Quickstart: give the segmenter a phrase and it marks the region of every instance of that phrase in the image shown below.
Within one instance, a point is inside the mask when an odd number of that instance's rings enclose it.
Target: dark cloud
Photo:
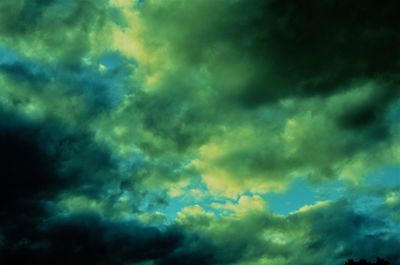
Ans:
[[[374,258],[378,255],[393,261],[399,260],[398,256],[393,250],[400,244],[396,237],[384,229],[387,221],[356,212],[348,202],[343,200],[336,203],[315,207],[292,215],[286,218],[265,214],[252,214],[239,219],[216,220],[222,223],[209,231],[196,230],[192,231],[184,226],[170,226],[159,228],[141,224],[135,221],[128,221],[92,213],[60,214],[51,205],[61,193],[74,193],[97,197],[103,186],[111,180],[101,172],[111,172],[105,168],[113,166],[107,152],[80,134],[68,134],[66,128],[49,121],[44,124],[3,112],[2,117],[0,140],[1,148],[1,197],[1,226],[0,263],[5,264],[122,264],[133,264],[144,261],[152,261],[158,265],[201,264],[228,264],[260,258],[287,258],[287,264],[312,264],[309,262],[328,260],[340,262],[349,258]],[[275,241],[275,234],[287,235],[289,239],[284,248]]]
[[[232,27],[237,29],[238,48],[251,56],[257,67],[256,73],[239,95],[238,100],[251,107],[266,103],[271,103],[283,98],[292,97],[328,96],[348,90],[361,83],[372,80],[377,82],[377,92],[366,102],[354,101],[343,107],[343,112],[338,121],[345,129],[353,129],[366,135],[366,139],[387,139],[390,135],[388,126],[384,122],[385,113],[392,102],[399,97],[399,78],[397,73],[400,65],[398,60],[400,39],[398,32],[400,25],[395,11],[400,7],[398,1],[389,1],[382,3],[375,1],[366,1],[361,4],[357,1],[312,1],[305,4],[289,0],[283,1],[260,1],[255,5],[250,5],[243,14],[246,22]]]
[[[251,73],[248,82],[244,82],[238,95],[241,102],[252,107],[265,103],[273,102],[285,97],[319,95],[327,95],[346,89],[347,85],[353,81],[380,78],[399,79],[395,77],[399,66],[398,58],[400,38],[397,33],[400,26],[396,11],[400,4],[395,0],[382,3],[375,1],[366,1],[361,4],[357,1],[311,1],[306,4],[291,0],[278,1],[270,0],[257,0],[250,4],[245,1],[237,1],[226,3],[215,3],[211,1],[195,1],[192,8],[174,2],[169,5],[161,5],[153,8],[151,4],[144,4],[140,10],[148,21],[151,31],[154,22],[161,20],[165,23],[163,29],[153,28],[164,38],[174,44],[177,56],[181,55],[191,64],[214,63],[219,67],[225,67],[232,78],[238,73],[229,71],[233,69],[228,63],[243,65],[247,69],[243,74]],[[208,11],[210,19],[199,25],[194,22]],[[190,30],[183,29],[178,32],[174,27],[183,22],[190,26]],[[164,9],[169,9],[175,16],[168,16]],[[217,49],[221,45],[225,45],[225,51]],[[220,70],[212,68],[217,73],[225,73]],[[388,93],[394,90],[387,88]]]
[[[397,19],[395,10],[399,7],[399,3],[395,1],[380,3],[373,1],[368,1],[361,4],[356,1],[348,1],[344,3],[337,1],[311,1],[306,5],[293,1],[259,1],[257,5],[247,8],[249,12],[244,13],[247,18],[245,26],[239,28],[243,35],[239,35],[239,43],[251,43],[246,51],[261,58],[258,77],[245,91],[243,97],[249,105],[255,105],[284,97],[303,95],[326,95],[345,89],[347,85],[356,80],[368,80],[378,78],[399,79],[395,77],[399,66],[398,57],[398,47],[400,40],[397,33],[400,26]],[[395,93],[392,87],[385,88],[387,93]]]
[[[2,264],[86,264],[122,265],[127,264],[141,264],[140,262],[148,261],[158,265],[178,265],[193,264],[197,265],[226,264],[226,262],[217,256],[217,248],[207,238],[186,231],[181,227],[173,225],[166,227],[158,228],[141,224],[135,221],[125,221],[111,220],[92,214],[73,215],[54,217],[34,224],[28,230],[21,226],[19,230],[6,230],[6,244],[1,248],[0,257]]]
[[[396,250],[400,245],[398,234],[385,213],[382,217],[375,215],[373,208],[363,212],[344,198],[334,202],[321,202],[292,213],[287,216],[276,215],[264,210],[260,211],[254,210],[239,218],[223,217],[201,227],[195,228],[212,241],[217,264],[229,264],[236,263],[240,264],[268,262],[289,265],[299,264],[303,265],[322,264],[343,264],[348,258],[373,260],[377,257],[382,257],[396,264],[400,261],[400,256]]]
[[[38,143],[33,142],[29,132],[23,132],[22,135],[14,130],[3,127],[0,135],[1,155],[1,174],[2,178],[1,193],[1,203],[2,209],[10,207],[11,209],[15,207],[14,202],[19,201],[28,201],[33,199],[41,193],[48,193],[57,192],[54,187],[62,185],[62,182],[57,184],[57,180],[55,177],[55,162],[39,147]]]
[[[347,200],[342,199],[336,202],[323,206],[321,205],[293,215],[289,219],[293,225],[305,228],[306,235],[300,244],[304,247],[303,252],[291,257],[292,261],[287,264],[310,264],[318,259],[322,262],[325,260],[342,263],[350,257],[359,259],[364,258],[372,260],[379,256],[384,257],[396,264],[400,259],[398,253],[394,251],[400,244],[399,238],[394,235],[388,219],[381,218],[375,215],[372,208],[367,212],[358,210]]]
[[[327,262],[340,264],[349,258],[362,258],[373,259],[379,256],[396,263],[400,258],[395,250],[399,245],[399,239],[387,230],[386,221],[355,211],[347,201],[341,200],[337,202],[324,205],[317,205],[286,217],[254,212],[240,218],[226,218],[218,219],[204,227],[198,227],[192,232],[184,226],[171,226],[160,228],[143,225],[134,221],[124,221],[112,220],[93,214],[83,214],[52,217],[33,224],[30,228],[2,230],[6,239],[0,257],[1,264],[25,264],[36,262],[43,264],[134,264],[144,261],[151,261],[159,265],[203,264],[202,265],[256,262],[261,259],[270,260],[280,260],[281,264],[315,264],[315,262]]]
[[[143,66],[108,48],[114,26],[129,27],[129,21],[122,18],[129,10],[117,11],[107,1],[5,0],[0,3],[0,45],[1,103],[5,110],[0,113],[0,264],[148,264],[163,265],[196,264],[254,264],[278,260],[277,265],[339,263],[350,258],[374,259],[377,255],[398,263],[399,237],[392,227],[398,220],[398,198],[392,190],[380,212],[356,210],[353,203],[345,200],[308,206],[286,216],[279,216],[267,211],[237,211],[234,218],[226,210],[220,214],[203,213],[181,220],[178,213],[177,224],[154,226],[134,221],[134,216],[150,223],[164,222],[166,217],[158,211],[169,204],[172,183],[183,179],[176,187],[178,193],[192,188],[190,180],[202,174],[208,188],[200,193],[212,192],[212,185],[221,185],[223,191],[233,187],[235,195],[260,188],[261,194],[275,187],[284,189],[296,175],[311,175],[310,180],[339,175],[348,168],[353,179],[352,167],[366,167],[380,155],[393,137],[393,125],[387,116],[388,110],[399,96],[398,55],[400,22],[397,18],[399,2],[313,0],[304,4],[292,0],[218,1],[194,0],[187,4],[183,1],[145,2],[135,6],[133,21],[140,25],[140,30],[127,30],[126,35],[132,34],[132,51],[125,40],[114,40],[114,45],[140,55]],[[207,202],[214,200],[214,194],[208,194]],[[228,207],[236,208],[233,202]]]
[[[156,265],[208,265],[225,263],[218,254],[218,250],[216,246],[212,244],[210,240],[200,236],[193,233],[190,233],[186,235],[184,242],[183,240],[183,244],[167,257],[159,261]]]
[[[154,227],[147,227],[133,221],[110,221],[95,215],[75,215],[77,216],[58,217],[36,224],[36,228],[32,226],[30,234],[21,234],[17,231],[8,238],[13,238],[7,244],[0,255],[0,261],[4,264],[115,264],[133,264],[140,261],[161,259],[166,256],[180,245],[183,236],[180,231],[171,227],[162,231]]]
[[[207,264],[200,261],[208,259],[202,256],[202,245],[195,238],[187,236],[181,228],[170,226],[161,229],[140,224],[134,221],[120,221],[109,216],[105,218],[93,213],[61,214],[54,205],[62,194],[75,194],[106,200],[102,193],[112,185],[113,181],[118,181],[118,177],[112,174],[113,164],[109,153],[89,140],[85,134],[68,132],[68,128],[49,120],[44,123],[40,123],[4,112],[1,115],[0,152],[1,170],[0,207],[1,225],[0,264],[7,264],[132,264],[140,261],[153,260],[160,264]],[[193,260],[201,263],[192,263],[187,260]],[[187,249],[183,242],[191,246]]]
[[[399,96],[398,58],[400,39],[397,33],[400,26],[395,10],[399,9],[399,3],[395,1],[380,2],[368,1],[361,4],[357,1],[310,1],[307,5],[291,0],[278,1],[270,0],[256,0],[250,4],[245,1],[192,1],[191,5],[184,5],[177,1],[160,4],[146,2],[138,7],[140,17],[144,23],[145,43],[153,43],[156,49],[165,50],[165,61],[174,60],[174,70],[164,76],[160,74],[162,82],[157,92],[146,95],[150,100],[139,101],[139,107],[146,116],[143,121],[147,129],[158,134],[163,139],[167,139],[181,150],[190,146],[199,146],[218,133],[218,125],[241,123],[240,118],[249,113],[254,120],[254,112],[265,107],[275,107],[285,100],[301,100],[315,99],[324,102],[335,96],[343,94],[372,82],[376,86],[368,99],[353,98],[335,107],[337,111],[334,115],[327,115],[326,119],[332,119],[340,129],[359,135],[362,143],[349,143],[349,150],[373,146],[390,141],[392,136],[390,126],[385,120],[388,109]],[[195,82],[196,78],[200,79],[205,83]],[[157,113],[160,105],[162,113]],[[208,99],[198,100],[202,96]],[[187,97],[191,93],[196,96]],[[164,26],[159,26],[161,20]]]
[[[67,126],[50,119],[43,122],[39,122],[13,114],[2,112],[0,114],[2,121],[0,125],[1,130],[0,137],[1,148],[0,152],[1,164],[1,206],[2,222],[11,222],[32,206],[41,206],[44,202],[53,200],[60,192],[72,191],[88,195],[98,193],[97,189],[106,184],[104,181],[111,178],[113,165],[110,153],[104,148],[97,145],[91,141],[89,136],[84,132],[75,131]]]
[[[351,130],[357,133],[362,133],[367,136],[365,140],[377,141],[386,140],[390,137],[390,123],[386,118],[391,106],[395,101],[398,94],[397,83],[390,83],[380,82],[375,84],[375,88],[372,93],[363,99],[354,100],[348,104],[344,104],[338,108],[336,117],[333,117],[337,122],[340,127],[347,130]]]
[[[166,148],[171,151],[181,152],[190,151],[191,148],[204,144],[211,134],[215,133],[209,125],[213,109],[204,109],[203,103],[192,101],[197,99],[194,95],[182,94],[178,91],[169,91],[147,94],[143,93],[138,95],[134,103],[134,108],[140,110],[141,118],[141,123],[145,129],[152,133],[156,141],[161,141],[163,145],[157,146],[151,142],[147,142],[143,141],[142,145],[144,150],[148,151],[151,154],[159,154],[165,151]]]

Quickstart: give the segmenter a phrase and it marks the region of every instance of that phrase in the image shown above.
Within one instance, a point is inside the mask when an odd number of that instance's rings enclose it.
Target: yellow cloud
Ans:
[[[210,223],[214,218],[214,213],[205,211],[202,207],[196,204],[197,205],[188,206],[182,209],[177,215],[177,222],[184,225],[196,228],[200,228],[206,226],[208,226]]]
[[[328,206],[332,204],[332,202],[328,201],[319,201],[313,204],[309,205],[307,205],[303,206],[297,210],[293,212],[289,213],[290,214],[304,213],[309,211],[316,210],[327,207]]]
[[[211,206],[215,209],[231,212],[233,214],[237,216],[243,216],[251,212],[256,212],[260,211],[261,212],[266,211],[267,207],[267,202],[258,195],[246,196],[248,195],[243,195],[238,199],[237,203],[233,203],[229,201],[225,203],[212,203]]]
[[[393,192],[392,192],[388,194],[385,199],[385,203],[388,205],[394,205],[400,202],[400,199],[398,194]]]

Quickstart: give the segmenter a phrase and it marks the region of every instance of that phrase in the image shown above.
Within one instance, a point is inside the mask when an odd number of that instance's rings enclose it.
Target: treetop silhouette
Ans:
[[[364,259],[360,259],[359,261],[354,261],[353,259],[349,259],[344,265],[390,265],[390,262],[387,261],[378,257],[376,261],[373,263],[369,262]]]

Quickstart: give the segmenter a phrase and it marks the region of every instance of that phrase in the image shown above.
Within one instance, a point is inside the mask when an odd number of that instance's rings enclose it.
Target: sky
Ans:
[[[400,265],[400,32],[399,1],[274,0],[1,0],[0,8],[0,265],[40,264],[147,265],[340,265],[350,258],[371,260],[380,257],[390,261],[392,265]]]

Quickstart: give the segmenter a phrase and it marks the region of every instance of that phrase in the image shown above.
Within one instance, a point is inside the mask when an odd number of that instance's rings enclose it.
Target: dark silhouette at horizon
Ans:
[[[388,265],[392,264],[390,262],[385,260],[378,257],[375,262],[371,263],[364,259],[360,259],[359,261],[355,261],[352,259],[348,259],[350,260],[346,261],[344,265]]]

